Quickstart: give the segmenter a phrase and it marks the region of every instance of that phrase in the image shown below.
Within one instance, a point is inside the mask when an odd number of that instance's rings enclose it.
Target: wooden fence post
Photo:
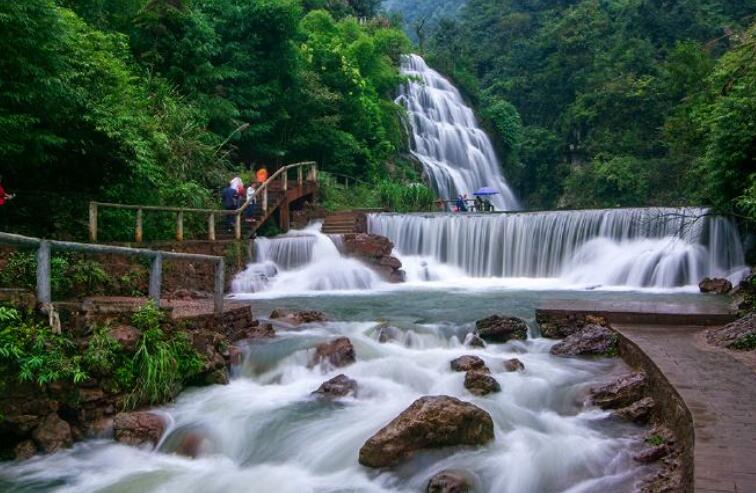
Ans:
[[[215,314],[220,315],[223,313],[223,302],[225,287],[225,263],[223,257],[216,264],[215,270],[214,303]]]
[[[241,212],[237,212],[235,216],[235,222],[234,233],[236,241],[241,239]]]
[[[262,211],[267,212],[268,208],[268,190],[267,186],[266,186],[263,191]]]
[[[176,240],[179,241],[183,241],[184,237],[183,224],[183,213],[184,212],[180,211],[177,213],[176,234]]]
[[[51,293],[51,256],[50,243],[46,240],[41,240],[37,252],[37,266],[36,275],[37,301],[41,304],[48,304],[52,302]]]
[[[303,177],[302,166],[298,166],[297,169],[297,178],[298,184],[300,187],[303,183]]]
[[[89,207],[89,238],[92,243],[97,241],[98,215],[98,208],[96,202],[90,202]]]
[[[208,217],[208,239],[211,241],[215,241],[216,238],[215,233],[215,217],[213,213],[211,213]]]
[[[136,217],[135,240],[138,243],[142,242],[143,236],[143,213],[142,209],[138,209],[137,212]]]
[[[288,176],[288,170],[285,169],[281,174],[282,178],[282,188],[284,192],[286,192],[288,188],[288,179],[287,174]]]
[[[162,255],[158,252],[152,259],[150,272],[148,297],[155,301],[155,302],[158,307],[160,306],[161,288],[162,264]]]

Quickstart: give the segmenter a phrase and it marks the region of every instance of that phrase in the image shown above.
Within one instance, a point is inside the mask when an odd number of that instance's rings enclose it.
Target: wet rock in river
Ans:
[[[486,344],[484,340],[474,333],[470,333],[465,337],[464,344],[467,346],[473,348],[485,348]]]
[[[397,464],[419,450],[450,446],[471,445],[483,445],[494,438],[493,421],[487,412],[472,404],[449,396],[426,396],[418,399],[366,442],[359,451],[359,464],[370,467],[385,467]]]
[[[433,476],[429,482],[425,493],[467,493],[471,491],[470,484],[466,475],[463,471],[453,470],[445,470]]]
[[[453,371],[465,372],[471,370],[479,370],[487,372],[489,371],[484,361],[479,357],[472,355],[463,355],[451,361],[450,366]]]
[[[487,394],[500,391],[501,389],[500,385],[496,379],[489,374],[486,367],[485,371],[481,370],[472,370],[467,372],[465,376],[464,385],[472,394],[479,396],[487,395]]]
[[[328,321],[327,317],[321,312],[312,310],[306,311],[291,312],[281,309],[274,309],[271,313],[269,319],[284,322],[293,325],[300,325],[309,323],[324,322]]]
[[[559,356],[615,356],[617,353],[617,345],[618,337],[611,329],[598,325],[589,325],[572,334],[562,341],[552,346],[550,351],[552,355]]]
[[[37,451],[37,447],[35,443],[31,440],[24,440],[16,445],[14,448],[14,455],[15,459],[19,461],[26,460],[36,455]]]
[[[60,418],[57,413],[51,413],[46,417],[32,433],[33,440],[42,451],[46,453],[52,453],[62,448],[67,448],[71,446],[73,442],[72,430],[69,424]]]
[[[511,372],[520,371],[524,371],[525,367],[523,363],[517,358],[511,358],[503,362],[503,365],[506,371]]]
[[[646,387],[646,377],[644,373],[640,372],[635,372],[623,376],[611,383],[591,390],[590,398],[594,404],[604,409],[619,409],[630,405],[644,398]]]
[[[725,294],[732,290],[732,285],[730,281],[726,279],[722,278],[711,278],[705,277],[699,284],[699,288],[700,292],[705,293],[720,294]]]
[[[645,397],[627,406],[619,409],[615,412],[615,416],[640,424],[647,423],[650,419],[654,409],[655,403],[653,399],[649,397]]]
[[[315,349],[315,353],[312,358],[309,366],[312,367],[322,363],[326,362],[335,367],[343,367],[356,362],[355,350],[350,340],[346,337],[340,337],[331,341],[318,344]]]
[[[126,412],[117,414],[113,421],[113,427],[114,437],[116,441],[129,445],[141,445],[147,443],[154,445],[158,443],[165,430],[165,423],[163,418],[157,414],[141,411],[143,412]]]
[[[346,396],[350,394],[356,395],[358,386],[356,380],[350,378],[343,374],[340,374],[335,377],[325,382],[316,390],[312,393],[320,398],[329,399],[334,399]]]
[[[497,315],[493,315],[476,322],[476,332],[479,337],[488,342],[504,343],[512,339],[518,339],[523,340],[527,338],[527,325],[525,321],[516,317]]]

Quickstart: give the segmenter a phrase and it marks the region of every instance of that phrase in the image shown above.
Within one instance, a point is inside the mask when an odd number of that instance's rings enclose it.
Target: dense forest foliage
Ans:
[[[2,210],[5,228],[45,234],[85,233],[86,200],[97,199],[115,202],[203,206],[215,204],[214,192],[235,173],[259,163],[270,167],[299,160],[317,160],[323,169],[373,181],[387,174],[386,167],[406,144],[393,96],[401,78],[397,68],[400,55],[410,49],[406,35],[375,16],[375,0],[34,0],[10,0],[0,3],[0,159],[5,188],[18,197]]]
[[[634,205],[712,204],[727,212],[756,217],[756,29],[754,25],[756,6],[752,0],[679,0],[663,2],[644,0],[468,0],[458,16],[442,19],[426,41],[426,57],[432,65],[455,80],[475,106],[494,136],[509,179],[529,207],[584,207]],[[411,16],[417,14],[417,2],[391,0]]]

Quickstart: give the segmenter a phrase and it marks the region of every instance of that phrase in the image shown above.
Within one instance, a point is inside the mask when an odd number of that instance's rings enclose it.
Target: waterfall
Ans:
[[[735,279],[742,273],[744,262],[743,248],[735,225],[725,218],[706,215],[706,209],[639,208],[633,209],[564,211],[493,214],[371,214],[368,222],[370,232],[386,236],[393,241],[398,255],[418,257],[461,269],[466,275],[475,277],[538,278],[561,278],[570,283],[610,286],[648,287],[665,288],[695,285],[705,276],[729,276]]]
[[[264,292],[275,296],[305,294],[312,292],[327,291],[361,290],[375,288],[383,283],[375,272],[357,260],[345,257],[339,252],[340,238],[333,238],[320,233],[321,223],[316,223],[303,230],[296,230],[272,239],[260,238],[255,240],[255,261],[247,266],[245,270],[238,274],[232,282],[232,291],[236,297]]]
[[[422,58],[416,55],[409,55],[402,59],[402,73],[412,78],[403,85],[397,102],[408,110],[411,130],[411,147],[413,155],[420,161],[431,184],[442,199],[452,199],[461,193],[470,195],[483,186],[488,186],[498,191],[498,195],[491,196],[490,200],[498,210],[515,210],[519,208],[517,201],[502,175],[491,141],[478,124],[471,108],[466,105],[458,90],[446,79],[428,66]]]

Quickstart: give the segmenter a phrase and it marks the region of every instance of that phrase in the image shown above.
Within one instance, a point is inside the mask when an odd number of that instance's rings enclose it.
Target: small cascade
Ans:
[[[372,289],[383,283],[377,274],[357,260],[345,257],[340,253],[334,238],[320,233],[320,223],[316,223],[303,230],[295,231],[272,239],[260,238],[255,240],[256,259],[242,272],[238,274],[232,283],[232,291],[236,297],[265,292],[277,296],[303,294],[315,291],[335,291]]]
[[[491,141],[478,124],[471,108],[466,105],[460,93],[450,82],[428,66],[420,56],[410,55],[402,59],[402,73],[413,79],[402,86],[400,94],[396,101],[408,110],[412,152],[423,165],[425,173],[441,199],[452,199],[463,193],[469,196],[482,187],[488,186],[500,193],[489,198],[497,210],[515,210],[519,208],[517,200],[502,175]]]
[[[369,232],[385,236],[392,240],[404,263],[407,255],[411,260],[406,265],[419,264],[428,270],[427,265],[433,264],[460,269],[466,276],[512,278],[561,278],[569,283],[588,285],[667,288],[695,285],[705,276],[739,276],[745,262],[742,246],[736,227],[728,219],[706,215],[705,209],[639,208],[629,209],[493,214],[372,214],[369,219]]]

